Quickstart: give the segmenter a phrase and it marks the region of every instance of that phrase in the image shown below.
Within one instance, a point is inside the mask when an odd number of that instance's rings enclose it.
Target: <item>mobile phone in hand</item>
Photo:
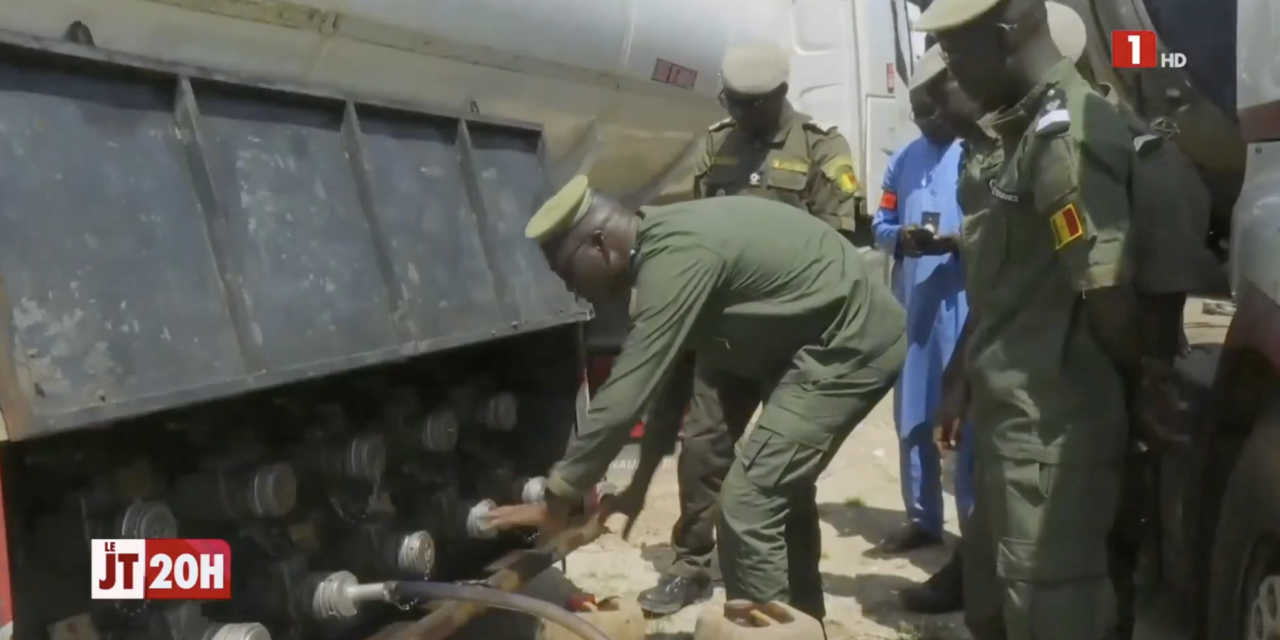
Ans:
[[[931,212],[927,211],[923,213],[922,226],[930,231],[932,235],[937,235],[940,230],[940,212]]]

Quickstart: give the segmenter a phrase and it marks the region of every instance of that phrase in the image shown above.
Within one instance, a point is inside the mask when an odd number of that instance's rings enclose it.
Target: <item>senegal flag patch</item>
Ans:
[[[1083,236],[1084,232],[1082,221],[1074,204],[1069,204],[1052,215],[1050,220],[1055,242],[1055,249],[1061,249],[1073,241]]]
[[[840,174],[836,181],[838,188],[843,192],[850,195],[856,191],[858,184],[855,176],[852,170],[848,169]]]

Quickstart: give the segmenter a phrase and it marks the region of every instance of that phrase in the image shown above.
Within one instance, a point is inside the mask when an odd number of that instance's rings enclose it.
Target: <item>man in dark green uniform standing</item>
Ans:
[[[784,51],[772,45],[730,47],[723,60],[721,104],[731,116],[710,127],[694,166],[693,198],[700,199],[729,195],[748,195],[784,203],[818,218],[850,238],[858,228],[858,186],[848,142],[833,126],[823,125],[794,109],[787,99],[789,60]],[[734,457],[733,448],[761,400],[759,384],[728,373],[695,366],[692,358],[681,358],[650,412],[645,429],[665,435],[653,445],[674,437],[689,406],[678,464],[680,515],[671,534],[675,560],[656,586],[641,593],[637,599],[646,612],[668,616],[710,594],[710,568],[715,546],[716,505],[722,483]]]
[[[935,34],[959,86],[987,111],[1005,158],[987,184],[991,204],[980,217],[967,218],[964,243],[972,306],[963,359],[945,380],[947,400],[939,416],[945,442],[967,409],[976,429],[977,502],[965,543],[983,546],[995,560],[994,584],[966,585],[966,595],[999,594],[989,601],[967,602],[967,623],[976,639],[1102,639],[1115,631],[1115,595],[1108,573],[1107,537],[1115,518],[1128,436],[1125,376],[1137,378],[1142,368],[1133,291],[1122,261],[1130,220],[1128,184],[1133,164],[1132,140],[1122,115],[1087,84],[1050,38],[1044,0],[936,0],[914,26]]]
[[[761,602],[781,600],[820,620],[824,617],[815,482],[850,432],[892,388],[905,357],[905,313],[884,284],[868,273],[862,254],[830,225],[760,197],[727,197],[631,211],[590,190],[583,176],[565,186],[530,221],[526,234],[541,243],[551,268],[584,299],[601,300],[634,289],[632,328],[611,375],[592,402],[586,421],[562,461],[549,473],[546,504],[495,508],[490,523],[497,528],[536,526],[554,528],[563,522],[569,504],[600,479],[628,439],[631,428],[685,350],[694,350],[698,364],[752,381],[768,391],[756,428],[745,438],[720,491],[719,558],[728,597]]]

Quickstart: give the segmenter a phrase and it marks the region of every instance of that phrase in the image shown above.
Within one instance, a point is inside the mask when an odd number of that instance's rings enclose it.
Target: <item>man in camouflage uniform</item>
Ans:
[[[768,199],[730,196],[631,211],[590,190],[583,176],[566,185],[531,219],[525,234],[539,242],[552,269],[578,294],[589,300],[609,299],[630,287],[634,292],[633,326],[610,376],[593,400],[586,420],[563,458],[548,475],[545,504],[506,506],[493,510],[489,523],[497,529],[539,525],[547,532],[562,526],[569,505],[602,477],[629,437],[630,429],[685,351],[693,349],[700,364],[753,383],[766,399],[758,423],[744,439],[719,492],[718,553],[728,598],[761,603],[780,600],[821,621],[825,613],[820,571],[821,540],[816,502],[816,481],[851,431],[891,390],[905,358],[905,312],[882,281],[871,274],[860,251],[827,224]]]
[[[976,639],[1101,639],[1115,633],[1116,597],[1108,572],[1108,537],[1116,514],[1128,438],[1125,378],[1139,378],[1145,362],[1140,346],[1134,291],[1121,262],[1131,220],[1128,187],[1133,165],[1132,140],[1122,114],[1089,86],[1050,38],[1044,0],[936,0],[917,21],[916,29],[936,33],[951,72],[962,89],[981,104],[1005,157],[986,184],[989,193],[986,210],[967,213],[963,240],[971,308],[962,360],[954,360],[945,382],[947,400],[939,414],[942,441],[949,442],[966,411],[976,427],[977,501],[966,534],[966,620]],[[967,168],[975,176],[991,170],[989,158]],[[987,554],[985,561],[970,561],[969,549]],[[971,184],[960,197],[974,197]]]
[[[699,199],[730,195],[747,195],[784,203],[820,219],[850,238],[858,229],[858,185],[848,142],[834,127],[822,125],[794,109],[787,100],[789,57],[775,46],[730,47],[723,60],[721,102],[730,117],[711,126],[695,162],[693,197]],[[671,544],[676,558],[656,586],[641,593],[638,599],[644,611],[667,616],[710,594],[710,567],[715,548],[715,508],[721,484],[734,457],[733,444],[741,435],[761,399],[759,385],[724,372],[696,368],[692,358],[685,357],[673,373],[651,412],[645,428],[665,435],[664,439],[651,441],[653,447],[675,435],[688,405],[678,469],[681,515],[673,528]]]

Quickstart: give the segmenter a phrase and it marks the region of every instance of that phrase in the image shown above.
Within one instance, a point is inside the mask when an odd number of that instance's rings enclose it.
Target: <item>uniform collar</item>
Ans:
[[[796,111],[789,101],[785,101],[781,110],[777,128],[770,137],[762,141],[772,145],[776,145],[784,143],[787,139],[791,129],[796,123],[808,120],[808,116]]]
[[[1050,90],[1062,83],[1074,73],[1074,65],[1070,60],[1064,58],[1049,69],[1039,84],[1014,106],[992,114],[984,120],[984,128],[988,127],[1002,139],[1017,139],[1022,137],[1033,120],[1037,117]]]

